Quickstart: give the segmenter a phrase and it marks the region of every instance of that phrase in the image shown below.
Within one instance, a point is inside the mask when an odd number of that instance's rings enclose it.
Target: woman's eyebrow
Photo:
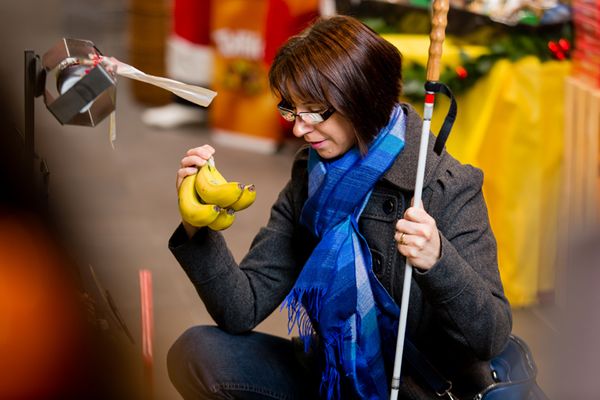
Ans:
[[[324,106],[320,103],[302,103],[297,106],[296,107],[300,106],[306,108],[317,108],[322,109]]]

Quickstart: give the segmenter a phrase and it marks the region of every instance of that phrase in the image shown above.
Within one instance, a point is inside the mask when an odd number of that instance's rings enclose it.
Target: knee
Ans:
[[[167,365],[169,377],[174,386],[185,399],[192,398],[209,398],[211,384],[207,378],[206,371],[201,370],[203,365],[211,365],[206,358],[211,352],[211,342],[210,338],[214,336],[215,332],[218,328],[210,326],[195,326],[185,331],[174,343],[169,350],[167,356]]]
[[[203,331],[211,327],[205,326],[196,326],[188,329],[173,343],[167,355],[167,362],[169,367],[175,367],[185,362],[193,362],[196,358],[193,353],[200,343],[203,335]]]

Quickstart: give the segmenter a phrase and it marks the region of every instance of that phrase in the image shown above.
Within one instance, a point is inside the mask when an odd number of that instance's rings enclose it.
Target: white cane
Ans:
[[[440,73],[440,63],[447,22],[447,14],[449,7],[449,0],[434,0],[432,6],[433,10],[432,17],[432,28],[430,36],[429,56],[427,66],[427,83],[438,82]],[[391,387],[391,400],[397,400],[399,392],[402,362],[408,310],[412,276],[412,267],[407,260],[406,265],[400,311],[399,325]],[[431,119],[433,113],[435,93],[426,90],[422,130],[421,136],[414,196],[414,207],[421,207],[421,202],[426,160],[429,139]]]

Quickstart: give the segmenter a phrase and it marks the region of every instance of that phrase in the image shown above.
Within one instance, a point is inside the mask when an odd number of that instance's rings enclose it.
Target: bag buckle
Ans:
[[[448,388],[443,392],[436,392],[436,395],[439,397],[447,397],[447,399],[452,400],[459,400],[458,398],[451,393],[452,386],[452,382],[449,382],[448,380]]]

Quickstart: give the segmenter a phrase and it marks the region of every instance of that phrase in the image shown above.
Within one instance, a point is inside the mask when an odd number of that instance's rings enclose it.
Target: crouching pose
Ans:
[[[385,399],[389,396],[405,265],[408,260],[414,267],[406,336],[446,378],[454,382],[454,393],[467,396],[491,383],[491,376],[481,367],[503,349],[511,329],[511,312],[498,274],[496,241],[491,230],[482,191],[482,171],[459,163],[444,150],[439,156],[430,149],[427,159],[422,208],[411,207],[422,119],[409,105],[398,103],[401,90],[401,56],[397,49],[356,19],[340,16],[320,20],[287,42],[277,54],[270,71],[270,87],[281,100],[278,107],[283,118],[294,122],[293,134],[308,144],[294,159],[289,181],[272,207],[269,223],[258,232],[245,258],[237,265],[221,233],[181,223],[169,241],[169,247],[188,275],[218,326],[192,327],[179,338],[168,353],[170,379],[185,399]],[[251,331],[283,303],[297,337],[290,340]],[[400,399],[432,399],[438,396],[408,366],[403,369]],[[189,150],[181,163],[177,184],[207,162],[216,150],[206,145]]]

